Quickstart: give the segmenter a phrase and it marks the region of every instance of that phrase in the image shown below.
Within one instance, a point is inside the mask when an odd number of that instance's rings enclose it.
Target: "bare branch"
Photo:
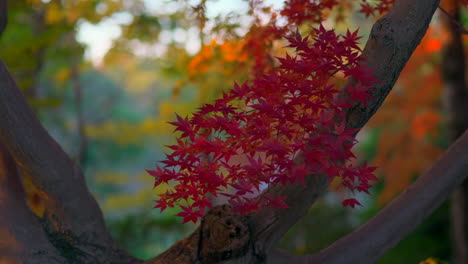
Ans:
[[[431,169],[424,174],[404,192],[362,227],[339,240],[319,254],[320,258],[315,263],[337,264],[342,263],[374,263],[408,234],[417,227],[420,223],[445,201],[450,195],[468,176],[468,131],[466,131],[447,151],[434,165]]]
[[[456,31],[461,34],[468,34],[468,30],[464,28],[464,27],[458,20],[460,19],[458,19],[448,12],[443,8],[440,6],[438,7],[441,11],[453,25],[454,26]]]
[[[264,252],[276,243],[287,230],[306,214],[310,207],[324,191],[328,185],[327,177],[323,175],[311,175],[306,178],[306,185],[298,183],[292,184],[285,186],[276,186],[267,191],[264,195],[272,197],[277,196],[283,196],[287,197],[285,201],[289,207],[284,209],[264,208],[252,216],[249,223],[252,227],[253,236],[256,240],[256,252]]]
[[[85,180],[80,168],[73,162],[42,126],[25,100],[3,62],[0,60],[0,139],[23,172],[28,175],[36,186],[41,190],[41,194],[46,204],[45,216],[47,220],[44,224],[48,233],[53,234],[57,237],[65,237],[69,247],[75,248],[85,255],[94,255],[98,259],[102,259],[101,263],[107,263],[105,259],[113,257],[119,261],[113,263],[129,263],[134,260],[116,246],[105,226],[102,214],[95,200],[89,192],[86,185]]]
[[[393,87],[401,71],[424,35],[435,11],[439,4],[439,0],[401,0],[396,2],[393,8],[389,13],[374,24],[371,34],[362,55],[366,59],[365,63],[367,67],[376,70],[373,74],[380,82],[374,85],[371,93],[376,99],[368,102],[367,106],[358,103],[349,109],[347,117],[347,128],[362,128],[377,110]],[[297,184],[284,187],[279,186],[269,191],[268,195],[280,196],[288,196],[287,201],[290,209],[282,209],[264,208],[252,217],[251,225],[253,229],[253,234],[256,239],[255,249],[260,252],[267,252],[286,231],[303,216],[327,186],[326,178],[315,175],[309,177],[306,187]]]

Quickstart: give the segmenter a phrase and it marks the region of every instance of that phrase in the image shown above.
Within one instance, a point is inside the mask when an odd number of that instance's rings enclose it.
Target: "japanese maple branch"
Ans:
[[[368,68],[375,70],[373,76],[381,81],[373,86],[373,90],[370,91],[375,100],[369,101],[367,106],[361,104],[357,104],[350,108],[347,115],[347,127],[361,129],[378,109],[394,85],[401,71],[424,35],[440,0],[400,0],[395,3],[391,11],[374,24],[369,39],[363,52],[362,57],[366,59],[365,64]],[[291,208],[285,209],[263,208],[251,217],[250,223],[256,240],[255,249],[260,252],[269,252],[270,249],[283,234],[304,215],[317,198],[325,189],[328,184],[324,176],[312,175],[307,178],[307,187],[300,184],[293,184],[285,187],[277,186],[269,190],[267,196],[287,196],[286,202]],[[351,81],[348,85],[352,85]]]

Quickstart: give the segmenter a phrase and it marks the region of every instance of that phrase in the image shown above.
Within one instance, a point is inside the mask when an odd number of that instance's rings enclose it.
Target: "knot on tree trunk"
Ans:
[[[222,205],[214,208],[207,213],[203,220],[200,232],[199,259],[204,263],[216,263],[225,260],[238,257],[245,255],[248,249],[250,241],[250,232],[247,223],[247,218],[234,211],[232,207],[228,205]]]

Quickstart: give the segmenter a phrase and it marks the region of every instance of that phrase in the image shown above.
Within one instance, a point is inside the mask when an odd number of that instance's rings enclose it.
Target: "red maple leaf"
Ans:
[[[186,207],[181,205],[180,207],[184,210],[183,211],[175,215],[178,216],[183,217],[183,224],[191,221],[194,223],[196,223],[198,219],[199,218],[203,217],[203,216],[202,212],[198,210],[196,211],[193,210],[193,207]]]
[[[342,203],[343,207],[349,206],[353,208],[355,208],[356,205],[362,206],[362,204],[360,202],[353,198],[349,199],[344,199]]]

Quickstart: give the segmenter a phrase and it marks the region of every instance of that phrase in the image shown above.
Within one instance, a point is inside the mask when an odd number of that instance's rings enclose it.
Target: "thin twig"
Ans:
[[[461,33],[462,34],[468,34],[468,29],[465,29],[463,25],[458,22],[452,15],[439,5],[438,8],[439,9],[446,15],[455,27],[455,30]]]

